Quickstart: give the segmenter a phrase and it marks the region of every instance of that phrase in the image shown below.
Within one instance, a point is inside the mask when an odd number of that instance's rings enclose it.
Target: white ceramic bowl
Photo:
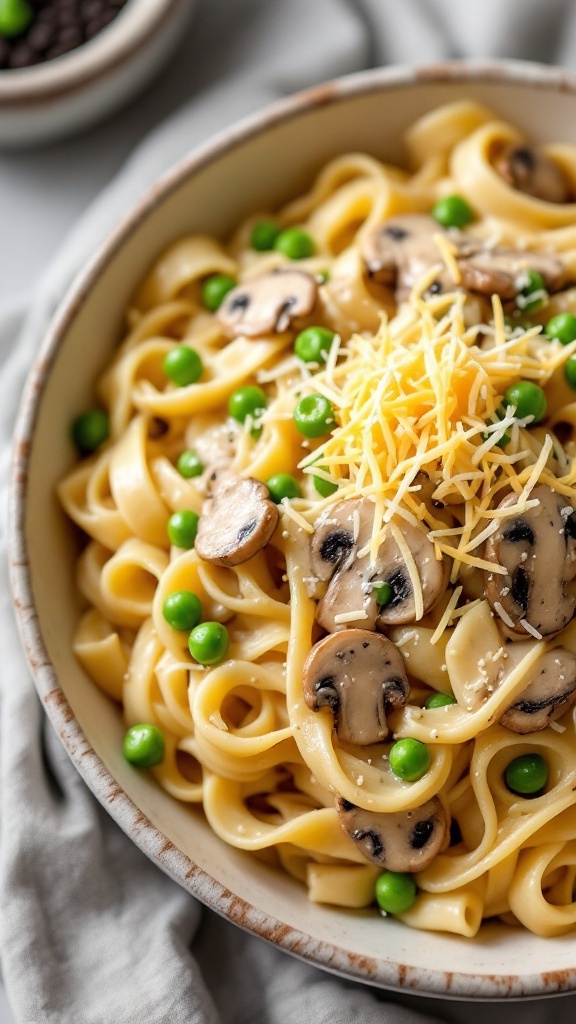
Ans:
[[[452,997],[492,999],[553,994],[576,989],[576,947],[573,936],[545,940],[521,930],[489,923],[474,940],[413,931],[394,920],[383,921],[371,911],[353,912],[310,903],[303,888],[287,876],[218,840],[200,816],[162,791],[149,776],[132,771],[121,756],[122,721],[118,710],[85,676],[71,653],[72,631],[78,615],[73,584],[75,552],[70,529],[54,498],[55,484],[70,467],[74,457],[67,439],[70,419],[91,395],[92,383],[113,353],[127,300],[159,251],[187,230],[225,235],[252,209],[272,208],[300,192],[326,160],[346,150],[367,150],[394,161],[402,160],[400,133],[420,115],[445,102],[466,96],[484,103],[541,141],[564,140],[576,144],[576,76],[527,64],[447,65],[414,71],[404,68],[373,71],[321,86],[282,102],[220,135],[167,174],[127,218],[76,281],[55,318],[27,384],[17,430],[11,501],[11,553],[13,585],[21,632],[40,697],[73,762],[94,793],[130,837],[166,872],[201,900],[240,925],[316,965],[377,986]],[[89,337],[99,337],[98,346],[86,346]]]
[[[85,44],[57,58],[27,68],[0,70],[0,145],[36,144],[64,136],[85,128],[131,99],[159,70],[181,37],[183,29],[194,9],[194,0],[127,0],[126,4],[112,22]]]

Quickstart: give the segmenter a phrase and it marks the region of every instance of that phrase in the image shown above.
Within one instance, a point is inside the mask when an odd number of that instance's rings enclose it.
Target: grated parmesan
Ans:
[[[334,622],[337,624],[342,624],[368,618],[368,612],[363,609],[349,612],[341,613],[334,615]]]
[[[288,498],[283,498],[280,503],[281,506],[284,513],[290,518],[302,529],[311,534],[314,532],[314,527],[301,515],[293,507]]]
[[[564,468],[566,476],[556,476],[547,466],[556,439],[526,429],[529,418],[517,419],[511,406],[501,416],[505,389],[524,378],[545,386],[551,375],[576,349],[576,341],[568,346],[533,347],[541,329],[508,328],[500,299],[493,297],[493,325],[465,327],[463,291],[426,298],[424,293],[443,266],[441,261],[413,289],[409,300],[391,320],[383,313],[380,328],[373,337],[364,331],[344,342],[335,334],[324,366],[305,380],[287,384],[281,398],[317,392],[331,399],[338,425],[299,465],[304,472],[340,486],[324,503],[300,501],[299,510],[313,513],[349,496],[368,497],[375,503],[372,535],[357,556],[375,560],[387,529],[391,529],[406,564],[413,589],[417,620],[423,616],[423,595],[418,571],[408,546],[402,543],[402,522],[423,526],[434,546],[436,557],[453,559],[452,580],[455,584],[462,564],[499,575],[507,575],[503,566],[483,560],[481,546],[503,520],[536,506],[537,501],[529,496],[538,482],[544,482],[566,496],[566,509],[574,492],[570,464],[556,460],[555,473]],[[435,501],[461,508],[456,526],[447,526]],[[426,473],[433,485],[433,503],[418,494],[420,470]],[[308,534],[314,529],[300,513],[282,503],[283,510]],[[443,263],[452,269],[453,245],[444,240],[438,244]],[[498,509],[502,497],[511,490],[518,497],[515,505]],[[506,433],[510,439],[503,450],[498,444]]]
[[[494,609],[503,622],[510,628],[514,628],[515,624],[511,618],[506,612],[499,601],[493,603]]]
[[[524,629],[534,637],[539,640],[542,640],[543,637],[541,633],[537,630],[523,617],[520,622]]]
[[[446,608],[430,640],[431,645],[436,644],[443,634],[449,624],[463,589],[462,586],[457,586],[453,592]]]

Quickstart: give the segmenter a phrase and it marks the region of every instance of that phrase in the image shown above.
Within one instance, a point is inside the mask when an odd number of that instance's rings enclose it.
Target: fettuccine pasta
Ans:
[[[127,726],[153,725],[162,738],[161,754],[149,763],[158,783],[176,799],[200,806],[222,841],[270,860],[306,886],[311,900],[352,908],[387,904],[409,926],[473,936],[488,917],[548,936],[562,935],[576,926],[576,724],[576,446],[576,146],[537,147],[488,109],[463,101],[428,114],[406,132],[406,169],[389,166],[366,154],[346,154],[327,163],[306,193],[272,215],[262,210],[241,224],[228,242],[189,234],[160,255],[127,309],[128,332],[96,388],[110,431],[96,443],[79,434],[84,457],[59,485],[59,501],[88,538],[76,570],[85,607],[74,640],[75,653],[92,680],[122,706]],[[398,902],[397,878],[412,887],[410,899]]]

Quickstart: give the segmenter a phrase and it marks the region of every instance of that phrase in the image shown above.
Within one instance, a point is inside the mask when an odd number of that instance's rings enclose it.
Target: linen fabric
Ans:
[[[83,784],[43,714],[15,631],[5,554],[5,510],[11,434],[24,379],[53,310],[76,272],[123,214],[162,171],[222,127],[273,100],[331,77],[379,64],[422,63],[457,57],[520,57],[576,66],[576,7],[567,0],[482,0],[301,0],[199,0],[195,19],[167,71],[136,103],[82,137],[33,151],[0,155],[0,431],[2,542],[0,602],[0,955],[10,1010],[0,990],[0,1024],[185,1024],[374,1024],[421,1024],[433,1020],[478,1023],[489,1013],[495,1024],[510,1018],[511,1004],[475,1005],[384,993],[328,975],[243,932],[206,909],[156,868],[117,827]],[[538,1000],[521,1006],[524,1024],[573,1021],[576,996],[553,1001]]]

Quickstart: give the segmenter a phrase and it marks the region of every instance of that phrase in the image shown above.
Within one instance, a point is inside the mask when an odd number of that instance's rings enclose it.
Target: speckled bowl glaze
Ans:
[[[112,22],[85,44],[57,58],[27,68],[0,70],[0,146],[28,146],[53,140],[84,129],[134,97],[159,70],[181,37],[183,29],[194,11],[194,0],[127,0],[126,5]]]
[[[224,844],[211,832],[199,813],[167,796],[146,773],[135,772],[120,755],[123,727],[119,710],[85,676],[71,653],[71,639],[78,612],[74,582],[75,540],[54,497],[55,484],[75,461],[68,434],[71,417],[90,399],[93,382],[108,360],[120,336],[122,318],[128,299],[157,253],[186,230],[224,235],[252,209],[272,208],[302,190],[325,161],[346,150],[367,150],[393,161],[402,161],[401,133],[415,118],[445,102],[465,97],[481,101],[540,141],[563,140],[576,143],[576,76],[527,64],[496,63],[379,70],[328,83],[277,104],[221,134],[166,175],[123,222],[78,277],[54,319],[28,381],[17,426],[11,497],[11,560],[14,596],[22,637],[41,700],[75,766],[113,818],[154,862],[190,892],[233,922],[317,966],[372,985],[422,994],[484,1000],[549,995],[576,990],[576,946],[573,936],[544,940],[521,930],[490,923],[474,940],[415,931],[371,911],[353,912],[310,903],[303,888],[284,873]]]

